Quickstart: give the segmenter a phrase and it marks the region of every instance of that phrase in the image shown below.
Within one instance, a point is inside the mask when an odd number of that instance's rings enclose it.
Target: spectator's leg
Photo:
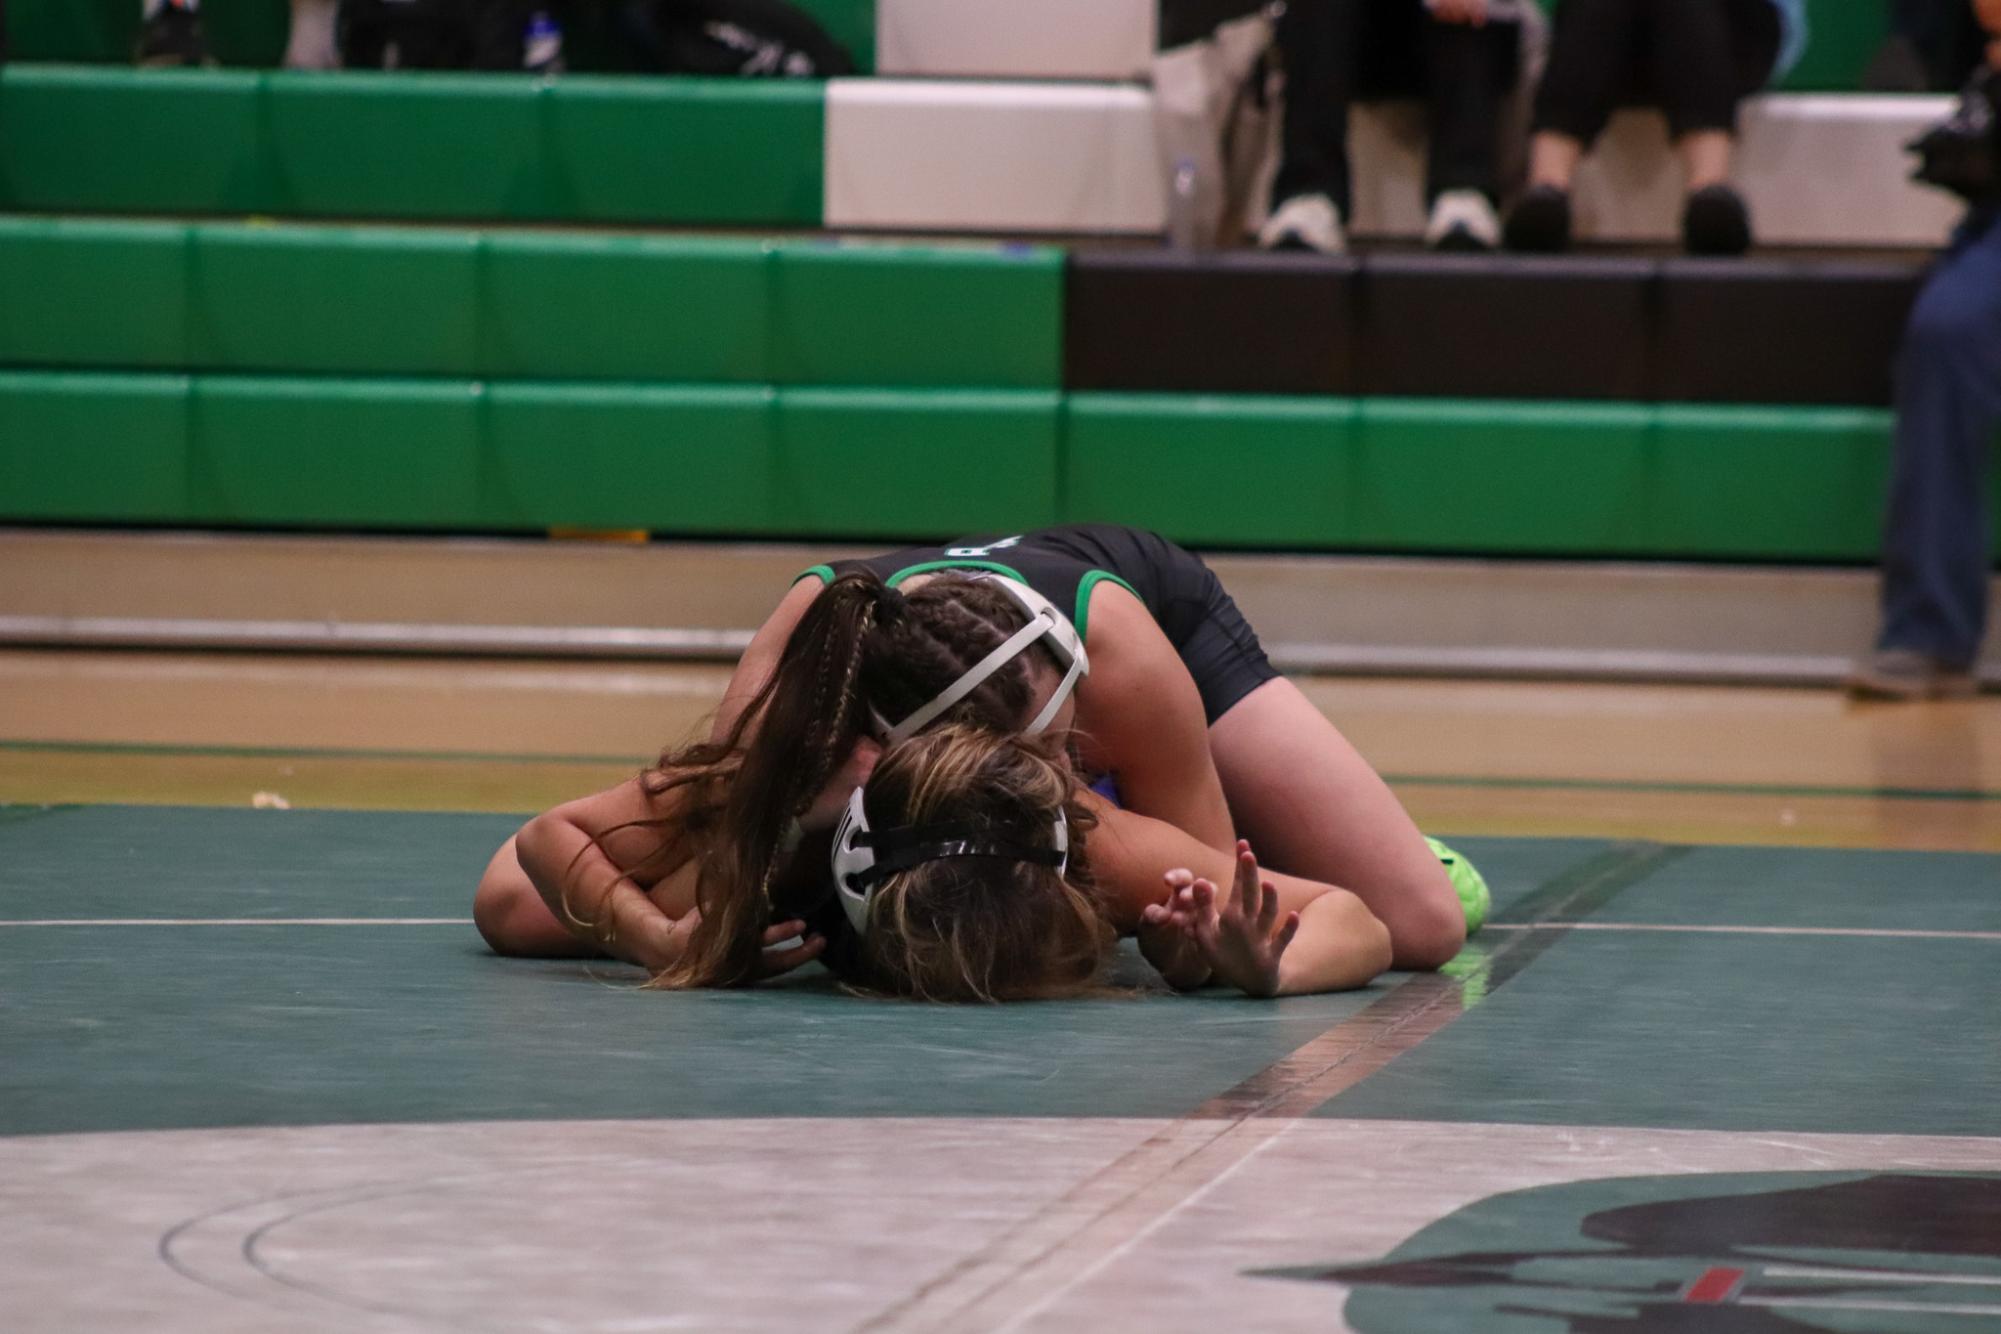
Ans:
[[[287,48],[282,62],[288,69],[334,69],[339,63],[335,31],[338,0],[291,0],[291,20]]]
[[[1987,459],[1991,439],[2001,424],[2001,219],[1991,217],[1969,228],[1968,238],[1939,264],[1917,299],[1898,358],[1894,457],[1883,544],[1881,649],[1922,655],[1949,672],[1972,666],[1984,634],[1990,560]]]
[[[1555,13],[1549,61],[1536,100],[1533,127],[1539,141],[1546,137],[1559,141],[1536,153],[1531,183],[1567,189],[1577,160],[1603,130],[1623,90],[1630,85],[1646,35],[1645,22],[1649,0],[1564,0]]]
[[[1425,90],[1430,122],[1430,148],[1426,197],[1433,200],[1448,190],[1473,190],[1495,199],[1498,186],[1498,130],[1501,104],[1510,80],[1519,31],[1515,24],[1493,22],[1479,27],[1427,18],[1422,33]]]
[[[1650,80],[1668,118],[1670,134],[1684,169],[1689,198],[1683,224],[1686,247],[1697,254],[1736,255],[1748,250],[1752,239],[1749,213],[1742,199],[1728,184],[1739,107],[1743,98],[1763,85],[1776,59],[1781,36],[1777,15],[1767,0],[1651,0]]]
[[[1287,4],[1277,26],[1277,39],[1285,71],[1286,87],[1282,132],[1282,157],[1271,195],[1275,207],[1296,196],[1319,194],[1329,197],[1344,218],[1351,214],[1351,194],[1347,146],[1348,110],[1355,93],[1363,0],[1295,0]]]
[[[1734,133],[1740,92],[1726,0],[1649,0],[1649,40],[1646,47],[1650,84],[1666,113],[1671,137],[1677,141],[1694,132]]]
[[[1734,139],[1729,131],[1706,129],[1691,131],[1676,138],[1674,148],[1682,164],[1688,192],[1695,193],[1707,188],[1728,183],[1734,152]]]
[[[1535,101],[1530,147],[1529,188],[1511,211],[1504,236],[1510,250],[1549,252],[1567,249],[1571,238],[1570,186],[1582,155],[1606,125],[1622,91],[1630,85],[1638,63],[1648,0],[1565,0],[1555,11],[1549,60]]]
[[[1498,197],[1500,108],[1516,66],[1521,32],[1515,23],[1490,22],[1480,26],[1438,21],[1427,13],[1417,38],[1423,54],[1423,85],[1429,113],[1430,141],[1426,184],[1430,218],[1425,239],[1436,249],[1489,250],[1501,243],[1500,226],[1494,207]]]

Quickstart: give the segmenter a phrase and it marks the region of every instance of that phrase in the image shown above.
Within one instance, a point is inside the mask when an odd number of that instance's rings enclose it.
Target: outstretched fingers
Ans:
[[[1208,879],[1197,878],[1185,892],[1188,929],[1205,950],[1212,950],[1218,938],[1219,931],[1218,888]]]
[[[826,938],[818,933],[806,934],[806,922],[797,919],[773,924],[764,931],[762,938],[761,972],[764,978],[776,977],[793,970],[819,957],[826,947]]]
[[[1261,881],[1257,860],[1247,840],[1239,840],[1236,845],[1236,860],[1233,887],[1236,910],[1248,921],[1257,916]]]
[[[1296,936],[1300,923],[1300,913],[1296,910],[1287,914],[1274,942],[1274,954],[1282,954]]]

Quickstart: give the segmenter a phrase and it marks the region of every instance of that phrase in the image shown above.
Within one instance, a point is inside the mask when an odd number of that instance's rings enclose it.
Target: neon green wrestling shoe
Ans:
[[[1491,899],[1489,887],[1483,876],[1471,862],[1435,838],[1427,837],[1426,841],[1445,868],[1464,910],[1468,937],[1480,929],[1487,916]]]

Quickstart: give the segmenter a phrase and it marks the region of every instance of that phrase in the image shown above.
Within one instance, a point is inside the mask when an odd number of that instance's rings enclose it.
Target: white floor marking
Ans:
[[[2001,1276],[1991,1276],[1864,1269],[1850,1269],[1804,1266],[1773,1265],[1762,1267],[1761,1275],[1768,1278],[1824,1278],[1837,1281],[1865,1280],[1869,1282],[1893,1283],[1980,1285],[2001,1287]]]
[[[676,1329],[728,1334],[855,1329],[922,1279],[994,1244],[1158,1133],[1182,1134],[1184,1151],[1218,1128],[1142,1120],[705,1118],[689,1120],[221,1128],[216,1130],[0,1137],[0,1284],[33,1331],[141,1329],[167,1334],[379,1334],[617,1334]],[[1166,1200],[1145,1227],[1055,1277],[1061,1290],[1011,1291],[963,1318],[913,1322],[933,1330],[1256,1329],[1262,1334],[1342,1334],[1344,1287],[1259,1276],[1254,1270],[1373,1261],[1453,1210],[1503,1192],[1604,1177],[1787,1171],[2001,1171],[2001,1138],[1754,1134],[1605,1128],[1308,1119],[1254,1146],[1237,1145],[1229,1172],[1190,1162],[1200,1187]],[[1982,1314],[1958,1302],[1920,1304],[1915,1286],[1867,1309]],[[866,1202],[866,1227],[842,1223]],[[1988,1302],[1992,1288],[1953,1292]]]
[[[1735,1304],[1776,1308],[1812,1308],[1863,1312],[1917,1312],[1942,1315],[1992,1316],[2001,1314],[2001,1305],[1978,1305],[1972,1304],[1950,1305],[1916,1302],[1879,1302],[1840,1298],[1782,1298],[1738,1297]]]
[[[1575,921],[1550,921],[1530,924],[1489,923],[1481,929],[1488,931],[1521,931],[1538,930],[1722,934],[1971,940],[2001,940],[2001,931],[1966,931],[1876,928],[1807,927],[1633,923]]]
[[[996,1329],[996,1334],[1012,1334],[1083,1283],[1095,1277],[1116,1261],[1128,1254],[1166,1225],[1208,1196],[1277,1140],[1275,1135],[1255,1144],[1241,1157],[1191,1193],[1185,1196],[1113,1249],[1100,1256],[1080,1271],[1051,1286],[1050,1290]]]
[[[150,927],[203,926],[237,927],[250,926],[472,926],[474,919],[437,917],[379,918],[372,917],[329,918],[107,918],[85,919],[0,919],[0,927]]]

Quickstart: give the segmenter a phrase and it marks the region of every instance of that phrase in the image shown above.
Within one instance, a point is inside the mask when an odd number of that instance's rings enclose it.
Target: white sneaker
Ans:
[[[1274,211],[1259,230],[1258,243],[1266,250],[1308,250],[1328,255],[1346,254],[1347,244],[1340,213],[1326,194],[1309,194],[1288,198]]]
[[[1484,251],[1497,249],[1501,239],[1500,221],[1491,203],[1484,194],[1476,190],[1455,190],[1442,193],[1433,205],[1425,236],[1427,247],[1446,251]]]

